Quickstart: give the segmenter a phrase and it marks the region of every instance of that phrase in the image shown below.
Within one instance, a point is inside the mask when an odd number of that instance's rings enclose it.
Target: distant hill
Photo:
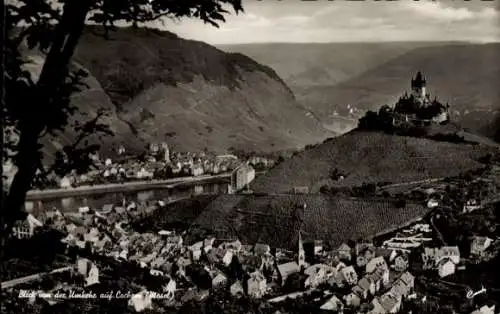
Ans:
[[[399,136],[376,132],[364,132],[355,130],[323,143],[299,153],[277,165],[267,173],[257,177],[251,185],[251,189],[259,193],[288,193],[295,187],[305,186],[309,187],[311,192],[318,192],[321,186],[325,184],[344,187],[360,186],[364,183],[372,183],[385,182],[396,183],[433,178],[455,176],[462,172],[480,167],[481,163],[477,160],[492,151],[497,151],[499,147],[493,147],[484,145],[458,144],[435,141],[430,139]],[[330,180],[330,175],[335,168],[345,176],[344,180],[334,181]]]
[[[77,48],[75,60],[89,70],[98,81],[115,106],[117,115],[114,119],[126,122],[130,129],[127,140],[145,142],[166,141],[177,150],[201,150],[205,148],[219,152],[224,152],[231,148],[259,151],[273,151],[298,147],[319,142],[335,134],[324,129],[315,117],[297,103],[291,91],[273,70],[241,54],[224,52],[204,43],[183,39],[169,32],[146,29],[121,28],[110,34],[110,41],[97,35],[101,30],[97,27],[88,27]]]
[[[306,87],[320,85],[333,85],[349,79],[411,50],[420,47],[447,44],[443,42],[386,42],[384,43],[263,43],[253,44],[219,45],[221,49],[230,52],[238,52],[247,55],[261,63],[269,66],[274,69],[293,90],[297,92]]]

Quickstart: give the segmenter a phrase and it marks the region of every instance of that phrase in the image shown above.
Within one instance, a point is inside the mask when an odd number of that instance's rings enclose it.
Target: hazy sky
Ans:
[[[429,0],[416,1],[410,0],[382,1],[367,0],[363,1],[329,0],[308,1],[292,0],[243,0],[245,14],[227,16],[227,22],[218,29],[195,20],[169,21],[165,24],[165,28],[185,38],[200,40],[213,44],[253,43],[258,42],[335,42],[358,41],[441,41],[457,40],[483,42],[500,41],[500,14],[499,10],[500,0],[487,1],[475,0],[470,1],[458,0],[433,1]]]

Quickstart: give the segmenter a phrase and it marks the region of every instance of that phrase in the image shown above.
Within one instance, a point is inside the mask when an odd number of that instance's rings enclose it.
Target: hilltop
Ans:
[[[75,60],[87,68],[100,83],[116,108],[117,118],[128,123],[132,135],[129,139],[140,139],[146,142],[166,141],[177,150],[201,150],[205,148],[223,153],[230,148],[265,151],[295,148],[321,141],[334,134],[325,130],[314,116],[298,104],[289,88],[272,69],[238,53],[226,53],[206,43],[183,39],[170,32],[148,29],[121,28],[110,34],[110,41],[98,35],[101,29],[97,27],[88,27],[77,48]]]
[[[288,193],[295,187],[308,186],[311,192],[318,192],[322,185],[345,187],[360,186],[364,183],[378,183],[383,182],[397,183],[411,181],[454,176],[466,171],[478,168],[483,165],[477,160],[490,152],[497,151],[497,147],[478,144],[454,143],[429,139],[387,134],[382,132],[355,130],[305,150],[282,162],[263,175],[257,177],[251,185],[251,189],[258,193]],[[331,175],[335,169],[344,176],[344,180],[332,180]]]

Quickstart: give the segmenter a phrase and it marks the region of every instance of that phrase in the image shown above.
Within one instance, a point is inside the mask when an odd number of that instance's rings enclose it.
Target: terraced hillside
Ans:
[[[219,238],[231,238],[236,237],[244,243],[267,243],[274,247],[279,247],[291,249],[296,249],[299,229],[305,240],[320,239],[324,240],[327,245],[335,247],[345,241],[369,237],[379,233],[402,225],[427,213],[428,209],[420,204],[407,204],[401,208],[397,208],[393,202],[382,200],[350,199],[335,198],[321,195],[281,195],[263,196],[241,195],[222,195],[214,201],[194,220],[189,231],[191,241],[195,240],[196,234],[203,233],[214,234]]]
[[[336,138],[328,140],[323,143],[299,153],[281,163],[265,174],[258,177],[251,185],[251,189],[260,193],[288,193],[296,186],[308,186],[312,192],[317,192],[323,184],[338,186],[359,186],[365,183],[389,182],[394,183],[453,176],[465,171],[483,166],[477,160],[489,152],[498,150],[498,148],[484,145],[458,144],[447,142],[440,142],[428,139],[399,136],[375,132],[363,132],[356,130]],[[345,180],[335,181],[329,180],[330,175],[336,167],[344,176]]]
[[[214,195],[205,195],[179,201],[168,205],[166,208],[157,210],[153,214],[148,216],[144,219],[134,222],[134,228],[140,232],[147,232],[165,230],[173,230],[182,231],[187,229],[193,221],[197,219],[199,215],[203,212],[204,208],[218,197]]]

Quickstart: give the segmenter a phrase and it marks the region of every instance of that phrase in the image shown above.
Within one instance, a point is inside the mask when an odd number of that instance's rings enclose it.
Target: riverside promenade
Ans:
[[[199,183],[200,184],[204,183],[219,182],[230,178],[231,173],[222,173],[224,174],[213,175],[209,175],[173,178],[164,180],[132,181],[134,182],[115,183],[96,185],[90,185],[80,186],[73,188],[46,189],[44,190],[32,190],[28,191],[26,201],[47,199],[61,197],[67,197],[100,194],[123,192],[130,192],[157,189],[165,189],[174,188],[177,186],[187,185]]]

